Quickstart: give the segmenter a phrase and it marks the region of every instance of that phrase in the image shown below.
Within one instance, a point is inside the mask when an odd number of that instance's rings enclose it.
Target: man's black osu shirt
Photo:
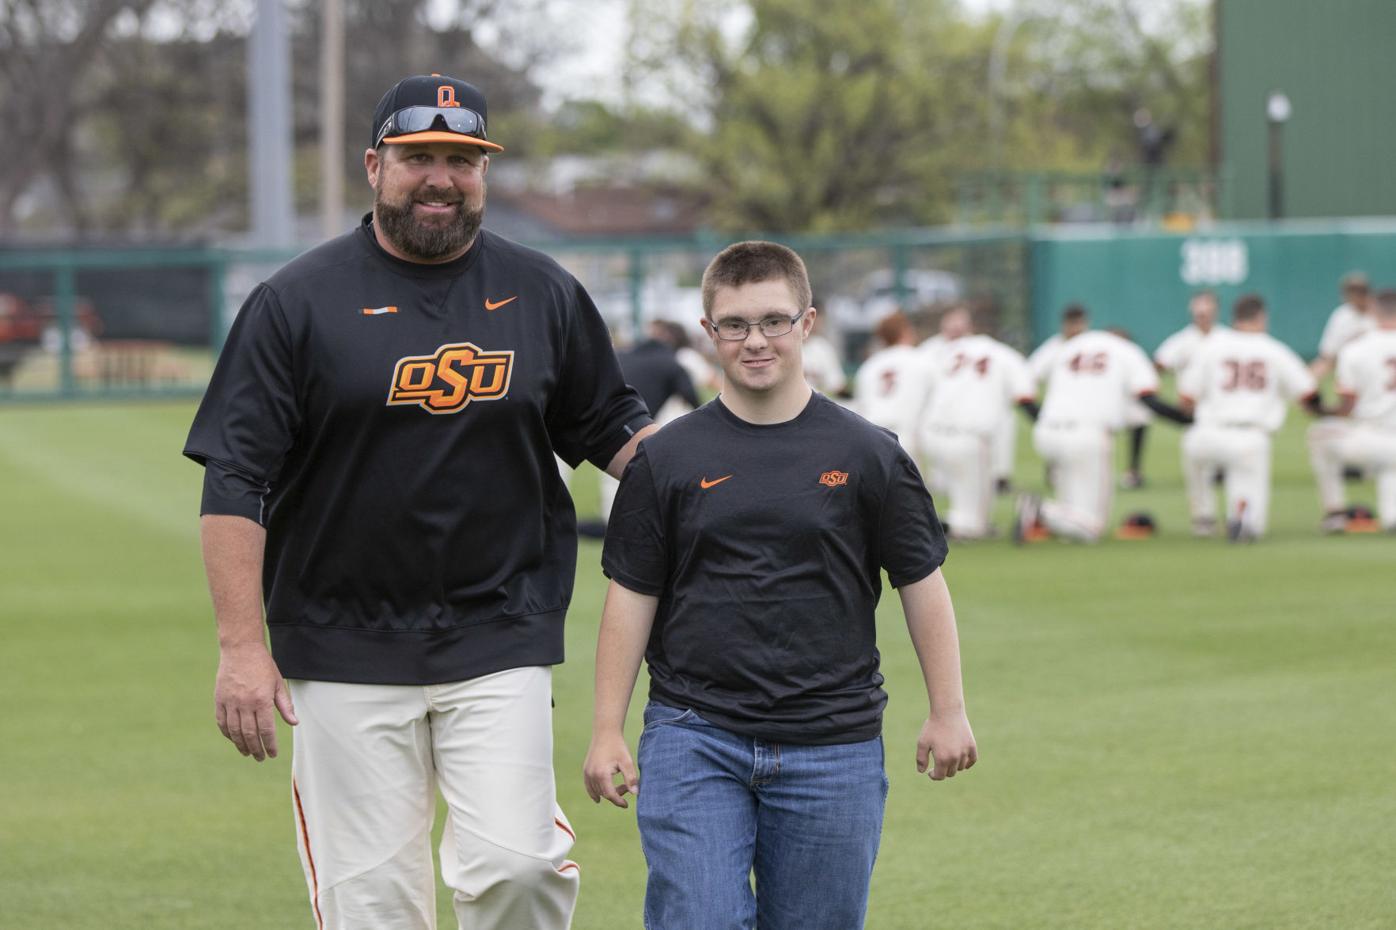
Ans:
[[[240,310],[183,450],[207,468],[203,512],[245,515],[267,527],[264,589],[273,653],[285,677],[355,682],[413,684],[461,680],[517,666],[559,663],[563,658],[562,619],[572,592],[576,555],[575,514],[552,453],[574,465],[587,458],[602,468],[648,419],[642,402],[621,377],[604,323],[580,284],[548,257],[483,231],[466,255],[450,263],[429,266],[395,259],[378,246],[368,217],[359,228],[295,259],[254,291]]]

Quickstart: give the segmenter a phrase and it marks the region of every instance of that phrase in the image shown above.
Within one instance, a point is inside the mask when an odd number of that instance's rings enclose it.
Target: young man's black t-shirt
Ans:
[[[676,707],[692,708],[716,725],[754,737],[794,743],[829,744],[867,740],[879,734],[886,695],[881,686],[874,615],[884,567],[894,587],[925,579],[943,563],[948,550],[932,501],[914,464],[893,435],[816,393],[796,419],[773,425],[748,424],[715,400],[647,438],[625,473],[614,505],[603,554],[605,574],[626,588],[661,599],[646,652],[653,700]]]

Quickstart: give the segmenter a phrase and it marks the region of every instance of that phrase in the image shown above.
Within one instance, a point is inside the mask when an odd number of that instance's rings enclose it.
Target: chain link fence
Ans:
[[[237,309],[253,288],[293,255],[285,252],[201,248],[0,250],[0,401],[199,396]],[[854,368],[866,353],[871,331],[882,316],[902,308],[929,336],[941,311],[953,301],[970,301],[984,329],[1024,349],[1029,341],[1028,239],[1020,233],[912,230],[856,236],[783,238],[803,256],[809,268],[825,335],[839,348],[846,368]],[[702,236],[676,239],[534,242],[584,282],[619,341],[634,339],[648,319],[660,318],[684,323],[700,348],[701,275],[708,262],[729,240]]]

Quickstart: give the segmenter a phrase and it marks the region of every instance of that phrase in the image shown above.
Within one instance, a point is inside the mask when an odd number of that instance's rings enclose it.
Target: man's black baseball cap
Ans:
[[[440,142],[474,145],[491,152],[503,152],[503,147],[486,139],[487,104],[481,91],[467,82],[439,74],[410,76],[400,81],[381,98],[374,113],[370,145]]]

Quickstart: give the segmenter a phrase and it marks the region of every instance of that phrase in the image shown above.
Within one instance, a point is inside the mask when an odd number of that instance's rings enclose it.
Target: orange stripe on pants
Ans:
[[[318,898],[318,882],[314,860],[311,850],[305,817],[298,787],[293,777],[293,795],[297,811],[299,826],[311,875],[312,891],[312,901],[318,930],[323,930],[324,926]]]

